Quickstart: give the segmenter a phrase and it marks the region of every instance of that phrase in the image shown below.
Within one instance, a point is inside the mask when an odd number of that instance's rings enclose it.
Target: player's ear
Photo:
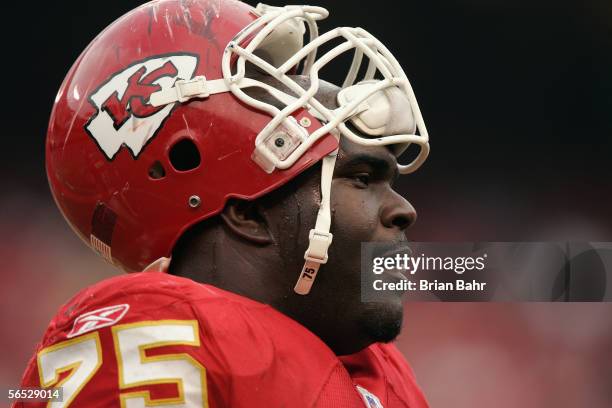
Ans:
[[[259,245],[267,245],[273,243],[274,241],[269,231],[267,223],[260,206],[255,202],[235,199],[227,202],[223,211],[220,215],[226,227],[235,234],[243,239]]]

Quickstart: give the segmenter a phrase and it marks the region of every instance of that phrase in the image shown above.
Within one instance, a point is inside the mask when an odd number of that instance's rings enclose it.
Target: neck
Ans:
[[[352,354],[370,345],[373,341],[365,338],[355,319],[345,316],[350,307],[346,300],[334,298],[334,294],[329,294],[315,287],[309,295],[303,296],[295,294],[293,290],[297,273],[290,273],[291,269],[298,271],[295,266],[286,264],[281,256],[268,247],[255,251],[242,241],[238,241],[218,230],[198,236],[197,242],[185,251],[178,251],[173,258],[170,268],[172,274],[188,278],[198,282],[208,284],[271,306],[299,323],[321,339],[337,355]],[[342,303],[345,307],[335,307]]]

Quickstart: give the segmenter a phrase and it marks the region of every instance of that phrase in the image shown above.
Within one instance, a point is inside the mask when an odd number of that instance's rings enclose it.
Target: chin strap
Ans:
[[[330,198],[332,178],[337,156],[338,150],[336,150],[322,159],[321,192],[321,202],[317,217],[315,228],[310,230],[309,239],[309,246],[304,255],[305,263],[294,289],[297,294],[303,295],[307,295],[310,291],[319,269],[321,265],[326,263],[328,259],[327,252],[334,236],[329,232],[331,223],[331,211]]]

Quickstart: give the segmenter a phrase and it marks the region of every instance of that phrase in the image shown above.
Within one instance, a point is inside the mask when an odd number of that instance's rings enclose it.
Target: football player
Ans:
[[[54,198],[71,227],[102,257],[131,273],[102,282],[82,291],[64,305],[50,324],[23,377],[22,387],[63,387],[62,401],[19,403],[15,406],[84,407],[424,407],[428,406],[405,359],[391,342],[400,332],[403,311],[400,294],[383,295],[377,302],[364,302],[361,297],[360,242],[382,241],[391,253],[405,248],[405,230],[415,221],[416,211],[392,186],[397,176],[415,171],[429,155],[428,135],[410,84],[398,62],[383,44],[361,28],[337,28],[319,36],[316,22],[328,16],[325,9],[311,6],[253,7],[233,0],[163,0],[150,2],[126,14],[101,33],[80,56],[68,74],[56,98],[47,136],[47,172]],[[319,79],[319,70],[346,52],[353,57],[341,87]],[[410,145],[419,146],[419,154],[408,164],[398,164],[398,157]]]

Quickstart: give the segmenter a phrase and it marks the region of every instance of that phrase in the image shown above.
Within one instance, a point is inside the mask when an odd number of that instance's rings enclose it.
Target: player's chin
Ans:
[[[393,341],[399,335],[401,331],[403,319],[403,305],[400,297],[394,296],[390,296],[387,298],[380,299],[375,302],[364,303],[361,315],[360,322],[361,327],[365,334],[374,342],[381,342],[385,343]]]

